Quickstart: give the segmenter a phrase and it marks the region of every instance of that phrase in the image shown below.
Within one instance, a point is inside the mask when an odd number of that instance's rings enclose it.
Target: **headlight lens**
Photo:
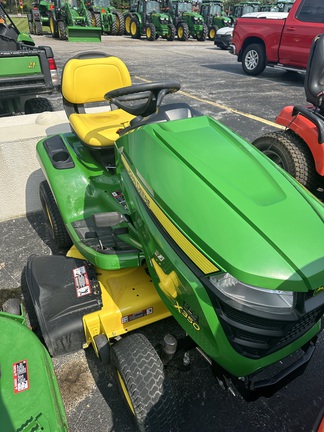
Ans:
[[[222,277],[216,276],[211,276],[209,279],[215,288],[225,296],[237,303],[237,309],[241,309],[245,306],[256,310],[276,314],[286,314],[292,311],[294,297],[294,293],[290,291],[270,290],[260,288],[243,283],[239,281],[228,273],[225,273]]]

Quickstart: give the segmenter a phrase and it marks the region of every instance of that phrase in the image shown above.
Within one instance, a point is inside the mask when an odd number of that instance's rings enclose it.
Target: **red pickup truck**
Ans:
[[[238,62],[242,62],[242,67],[245,73],[249,75],[257,75],[263,72],[266,66],[270,66],[279,67],[288,70],[301,71],[305,71],[311,44],[315,36],[324,32],[324,0],[295,0],[287,16],[278,14],[270,18],[265,18],[265,14],[259,13],[249,14],[241,18],[237,18],[235,22],[232,43],[230,49],[230,53],[237,55]]]

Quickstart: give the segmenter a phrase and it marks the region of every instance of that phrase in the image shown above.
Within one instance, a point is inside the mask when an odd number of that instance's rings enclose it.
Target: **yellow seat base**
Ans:
[[[118,131],[128,126],[130,122],[134,117],[134,116],[120,109],[107,112],[80,114],[71,114],[69,119],[71,126],[78,137],[85,143],[93,147],[100,147],[111,146],[119,137]]]

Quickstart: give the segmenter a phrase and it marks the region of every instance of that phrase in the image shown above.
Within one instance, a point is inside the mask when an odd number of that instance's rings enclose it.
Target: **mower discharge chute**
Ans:
[[[51,10],[49,21],[50,29],[53,37],[74,42],[101,42],[101,37],[102,29],[93,25],[91,12],[85,7],[84,0],[54,0],[54,9]]]
[[[27,263],[26,278],[45,341],[52,355],[59,355],[92,345],[104,363],[111,362],[121,392],[128,404],[129,412],[140,430],[176,430],[177,413],[164,365],[175,364],[195,348],[208,360],[222,387],[255,395],[271,392],[305,369],[313,354],[324,308],[324,255],[323,250],[324,222],[324,206],[292,178],[251,145],[221,124],[184,103],[162,104],[163,97],[180,89],[179,82],[167,82],[132,85],[128,69],[118,57],[85,53],[69,60],[63,69],[62,92],[65,109],[73,132],[49,136],[37,143],[37,155],[46,179],[40,186],[40,196],[50,233],[60,247],[71,248],[66,256],[31,257]],[[172,315],[182,328],[184,336],[179,339],[170,334],[162,335],[158,352],[137,329]],[[112,105],[106,112],[84,113],[85,103],[103,102],[104,98]],[[96,83],[87,78],[96,75]],[[298,352],[298,358],[289,359]]]

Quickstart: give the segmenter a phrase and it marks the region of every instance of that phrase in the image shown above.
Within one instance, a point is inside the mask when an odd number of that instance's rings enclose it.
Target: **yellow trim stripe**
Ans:
[[[130,167],[124,155],[121,154],[122,161],[130,178],[136,189],[146,205],[152,212],[162,226],[176,243],[183,251],[196,265],[204,274],[208,274],[216,272],[220,270],[204,256],[181,232],[170,220],[150,196],[146,191]]]

